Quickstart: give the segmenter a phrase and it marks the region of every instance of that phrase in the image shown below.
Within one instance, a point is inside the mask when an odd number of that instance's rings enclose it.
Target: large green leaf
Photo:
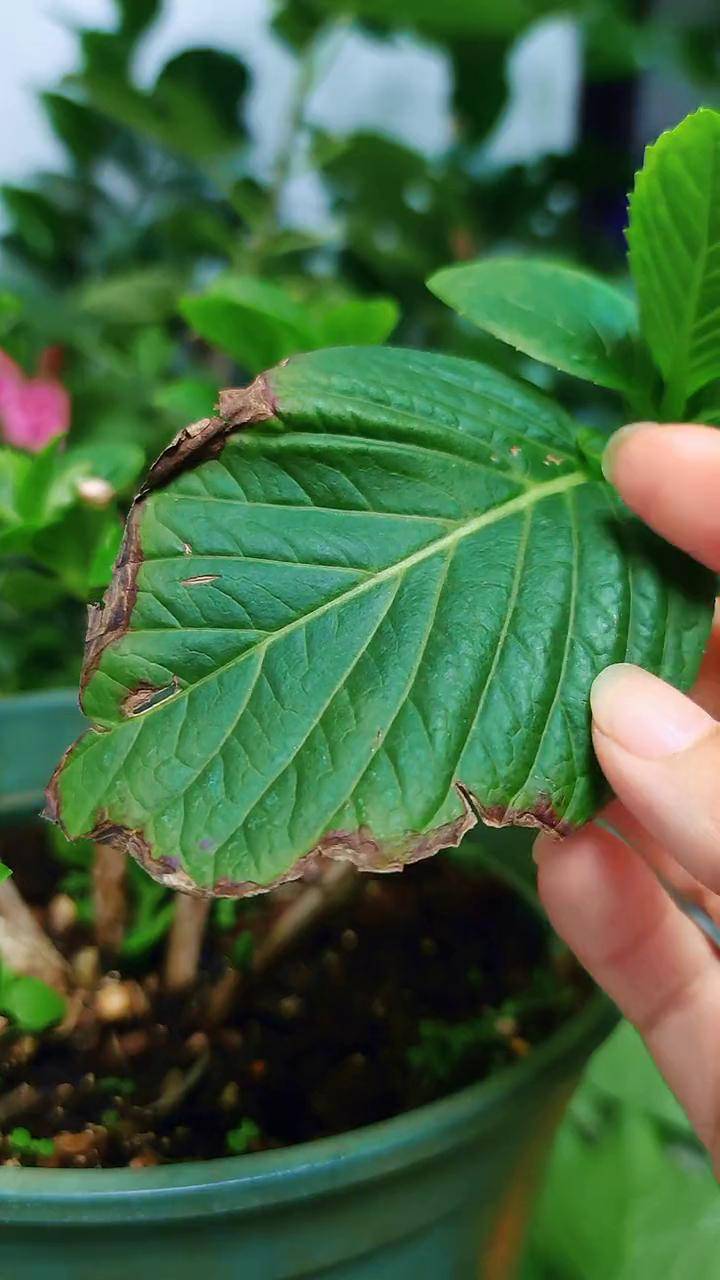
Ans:
[[[531,1233],[531,1256],[546,1267],[540,1274],[564,1280],[689,1280],[714,1275],[720,1240],[717,1187],[709,1163],[688,1145],[669,1144],[661,1128],[645,1113],[624,1106],[606,1116],[587,1087],[575,1100],[557,1138]]]
[[[308,855],[351,859],[364,867],[394,868],[458,841],[477,819],[566,830],[586,820],[606,794],[591,748],[588,705],[590,681],[609,662],[628,658],[684,686],[694,678],[710,625],[714,577],[666,545],[628,514],[576,438],[571,420],[546,399],[482,365],[427,353],[373,348],[328,350],[291,360],[242,391],[223,394],[220,416],[185,430],[157,463],[131,515],[113,585],[89,627],[82,705],[95,726],[66,757],[50,788],[50,806],[70,834],[123,842],[155,877],[173,885],[232,897],[299,875]]]
[[[495,337],[542,362],[605,387],[634,392],[636,376],[633,363],[633,340],[637,327],[635,306],[629,297],[595,275],[556,263],[532,259],[493,258],[471,264],[446,268],[433,275],[428,282],[430,289],[458,312]]]
[[[639,298],[643,333],[667,384],[666,416],[681,415],[688,397],[709,381],[720,376],[720,114],[703,109],[685,119],[677,128],[662,135],[646,152],[644,166],[638,174],[630,205],[629,247],[631,268]]]

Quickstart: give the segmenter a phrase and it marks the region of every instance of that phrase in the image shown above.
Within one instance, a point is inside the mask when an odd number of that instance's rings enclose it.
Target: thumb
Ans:
[[[708,888],[720,893],[720,726],[710,715],[681,693],[654,676],[630,664],[618,664],[605,669],[595,681],[592,691],[593,739],[599,762],[616,794],[642,825],[671,851],[676,861]]]

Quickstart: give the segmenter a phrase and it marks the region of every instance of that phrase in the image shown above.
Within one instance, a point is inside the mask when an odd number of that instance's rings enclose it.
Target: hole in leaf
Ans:
[[[158,705],[172,695],[178,687],[178,679],[174,676],[172,681],[168,684],[160,687],[151,685],[146,683],[138,685],[135,689],[129,692],[123,701],[122,708],[125,716],[135,716],[143,713]]]

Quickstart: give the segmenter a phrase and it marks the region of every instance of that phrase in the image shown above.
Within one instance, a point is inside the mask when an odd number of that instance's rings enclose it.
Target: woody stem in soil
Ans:
[[[7,880],[0,885],[0,958],[16,974],[38,978],[63,994],[67,992],[69,984],[69,971],[67,963],[43,930],[12,880]]]
[[[163,978],[165,989],[172,992],[180,992],[190,987],[197,978],[200,955],[211,903],[211,899],[180,893],[175,894],[175,909],[173,921],[168,937],[164,963]]]
[[[127,896],[126,892],[127,870],[127,856],[112,844],[96,844],[92,868],[95,933],[97,945],[108,956],[117,955],[122,943],[127,915]]]
[[[254,972],[263,972],[268,968],[328,912],[342,903],[350,896],[359,882],[359,876],[353,864],[338,861],[330,863],[317,877],[304,884],[297,896],[280,915],[253,953],[252,968]]]

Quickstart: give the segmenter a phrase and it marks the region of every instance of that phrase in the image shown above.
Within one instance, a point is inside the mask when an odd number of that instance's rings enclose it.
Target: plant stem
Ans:
[[[263,973],[270,967],[329,911],[351,896],[360,883],[360,875],[351,863],[334,862],[317,875],[315,879],[299,887],[297,895],[280,914],[254,952],[251,968],[253,974]],[[216,984],[209,996],[206,1020],[208,1026],[219,1026],[227,1017],[242,988],[247,974],[229,967]]]
[[[40,926],[12,880],[6,880],[0,887],[0,957],[14,973],[40,979],[63,994],[67,992],[69,984],[69,969],[64,959]]]
[[[175,898],[175,912],[167,943],[163,977],[165,989],[172,992],[180,992],[190,987],[197,977],[199,961],[211,899],[178,893]]]
[[[95,846],[92,871],[95,930],[96,942],[100,949],[110,955],[117,955],[122,943],[127,914],[126,880],[127,876],[127,860],[125,854],[111,844],[99,844]]]
[[[300,57],[296,79],[290,103],[285,134],[277,152],[268,193],[269,197],[267,211],[249,246],[254,272],[261,274],[268,245],[282,227],[282,203],[287,183],[293,175],[296,159],[301,150],[307,104],[310,96],[327,73],[335,58],[351,22],[347,16],[341,16],[327,28],[323,28],[309,44]]]
[[[284,910],[268,933],[254,952],[252,966],[253,972],[263,972],[283,953],[287,950],[327,912],[348,898],[359,882],[359,874],[354,866],[347,862],[333,862],[316,879],[305,885],[291,904]]]

